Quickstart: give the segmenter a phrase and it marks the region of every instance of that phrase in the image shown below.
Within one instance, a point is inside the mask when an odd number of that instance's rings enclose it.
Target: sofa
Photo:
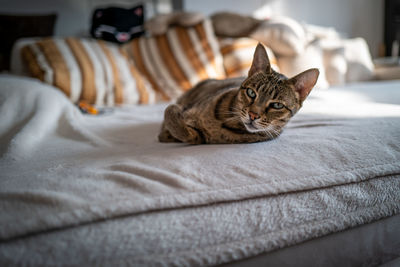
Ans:
[[[316,86],[322,89],[346,83],[374,79],[374,66],[365,40],[361,38],[343,39],[334,29],[302,24],[287,17],[271,18],[263,21],[237,14],[227,13],[218,13],[208,18],[196,13],[177,12],[172,14],[156,16],[145,23],[147,34],[120,45],[96,39],[71,37],[57,37],[21,40],[14,47],[11,69],[12,73],[32,76],[60,88],[75,103],[82,101],[100,106],[110,106],[124,104],[143,104],[174,100],[201,80],[211,78],[221,79],[246,75],[251,63],[255,46],[260,42],[266,46],[273,68],[289,77],[311,67],[319,68],[321,74]]]

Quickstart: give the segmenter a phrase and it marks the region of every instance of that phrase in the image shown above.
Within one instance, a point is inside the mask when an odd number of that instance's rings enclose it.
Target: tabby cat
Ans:
[[[169,105],[165,111],[163,124],[159,137],[160,142],[183,142],[193,144],[216,143],[246,143],[264,141],[278,137],[289,120],[301,107],[303,102],[317,81],[319,74],[318,69],[309,69],[289,79],[271,68],[265,48],[259,43],[255,51],[253,61],[247,78],[235,78],[223,80],[216,80],[212,79],[203,81],[187,92],[178,99],[176,104]]]

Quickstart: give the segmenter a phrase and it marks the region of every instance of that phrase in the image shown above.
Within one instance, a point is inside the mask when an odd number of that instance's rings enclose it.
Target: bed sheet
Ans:
[[[223,264],[239,266],[376,266],[400,256],[400,217],[398,210],[386,212],[393,202],[399,202],[398,192],[400,176],[382,178],[356,184],[263,198],[250,199],[195,207],[157,211],[109,219],[27,235],[0,243],[0,263],[5,266],[19,266],[23,265],[38,266],[209,266]],[[282,216],[273,216],[275,209],[280,212]],[[376,216],[376,212],[380,213],[380,219]],[[395,180],[398,184],[390,184]]]
[[[289,124],[281,136],[273,141],[251,144],[194,146],[183,144],[160,144],[156,139],[166,104],[116,108],[112,114],[96,117],[84,116],[55,88],[30,79],[2,75],[0,95],[0,156],[1,177],[0,182],[0,233],[2,258],[12,263],[32,259],[36,264],[44,261],[42,248],[54,255],[54,261],[61,258],[73,262],[72,254],[61,255],[60,246],[76,247],[82,254],[80,260],[93,263],[97,262],[149,264],[162,263],[196,265],[213,265],[232,261],[285,247],[324,235],[398,214],[400,207],[399,179],[400,169],[400,82],[358,84],[311,93],[303,108]],[[111,246],[111,254],[102,251],[101,240]],[[32,250],[33,243],[39,241],[44,245]],[[118,241],[125,240],[122,244],[130,250],[119,249]],[[118,224],[123,217],[130,217],[123,225]],[[98,240],[102,233],[111,235]],[[112,255],[117,252],[124,254],[116,258]],[[34,250],[36,257],[29,257]],[[130,234],[122,230],[125,226]]]

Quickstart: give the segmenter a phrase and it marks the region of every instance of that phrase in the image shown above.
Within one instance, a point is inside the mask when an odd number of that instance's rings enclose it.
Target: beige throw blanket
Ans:
[[[29,234],[97,221],[118,216],[144,213],[155,210],[170,209],[277,195],[331,187],[387,177],[400,174],[400,95],[398,82],[355,86],[346,90],[333,88],[326,91],[313,91],[303,109],[292,121],[278,139],[262,143],[231,145],[208,145],[194,146],[183,144],[163,144],[156,141],[165,105],[125,107],[116,110],[111,114],[94,117],[83,115],[56,89],[33,80],[2,76],[0,80],[0,156],[0,240],[9,240]],[[385,211],[370,215],[376,219],[399,212],[399,191],[394,191],[393,199]],[[278,209],[270,216],[280,216]],[[331,228],[335,230],[338,226],[332,223]]]

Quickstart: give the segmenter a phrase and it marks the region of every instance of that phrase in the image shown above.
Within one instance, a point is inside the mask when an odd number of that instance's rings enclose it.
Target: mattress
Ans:
[[[312,92],[301,111],[294,117],[280,137],[272,141],[252,144],[194,146],[183,144],[161,144],[156,140],[166,104],[147,106],[123,106],[101,116],[83,115],[55,88],[31,79],[2,75],[0,79],[1,84],[0,97],[0,156],[1,177],[0,182],[0,262],[9,265],[29,264],[34,265],[212,265],[231,263],[260,255],[271,257],[272,253],[357,227],[375,222],[375,229],[398,223],[400,207],[400,102],[399,81],[357,84]],[[377,265],[399,256],[399,246],[395,242],[374,258]],[[357,259],[363,264],[372,259],[359,252]],[[397,230],[390,230],[387,235],[372,235],[386,239],[395,236]],[[378,247],[370,253],[379,252]]]

